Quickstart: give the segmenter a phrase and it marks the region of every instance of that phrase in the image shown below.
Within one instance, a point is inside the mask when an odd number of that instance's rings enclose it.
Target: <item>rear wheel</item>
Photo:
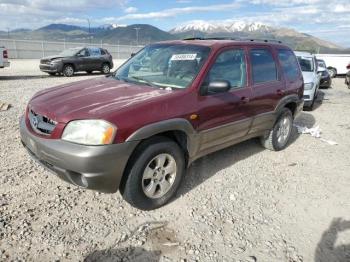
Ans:
[[[138,149],[136,155],[131,158],[126,174],[127,178],[120,191],[124,199],[134,207],[144,210],[150,210],[158,208],[167,203],[175,194],[179,186],[185,171],[185,164],[184,155],[181,149],[174,141],[161,137],[155,137],[142,143]]]
[[[65,65],[63,69],[63,75],[67,77],[70,77],[74,75],[74,69],[72,65]]]
[[[289,109],[285,108],[284,108],[277,120],[274,126],[269,132],[269,133],[264,136],[260,138],[262,145],[266,148],[273,151],[279,151],[285,148],[288,144],[291,135],[293,123],[293,117],[292,113]]]
[[[102,66],[102,69],[101,70],[103,74],[109,74],[110,72],[110,65],[106,63],[105,62]]]
[[[331,78],[335,78],[337,74],[337,72],[336,68],[329,68],[327,69],[329,73]]]

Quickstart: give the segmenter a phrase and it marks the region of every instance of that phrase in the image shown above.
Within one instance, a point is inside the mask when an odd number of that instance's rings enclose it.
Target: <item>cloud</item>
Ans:
[[[124,8],[124,12],[130,14],[130,13],[134,13],[138,11],[139,10],[135,7],[129,7],[125,9]]]
[[[189,14],[197,12],[207,12],[228,11],[232,11],[232,9],[236,9],[240,7],[240,4],[235,2],[231,2],[233,3],[225,4],[220,4],[205,6],[193,6],[178,8],[172,8],[159,11],[155,12],[141,13],[129,14],[115,19],[118,20],[125,20],[146,19],[157,19],[164,18],[175,17],[178,15],[185,14]]]

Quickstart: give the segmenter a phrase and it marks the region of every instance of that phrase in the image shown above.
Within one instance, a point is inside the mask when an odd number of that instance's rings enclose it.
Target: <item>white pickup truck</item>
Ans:
[[[4,48],[6,47],[0,47],[0,68],[10,67],[8,66],[10,66],[10,62],[8,60],[8,53],[7,49]]]

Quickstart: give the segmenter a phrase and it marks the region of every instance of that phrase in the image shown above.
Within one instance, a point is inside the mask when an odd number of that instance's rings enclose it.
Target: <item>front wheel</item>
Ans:
[[[73,76],[74,72],[74,69],[72,65],[65,65],[63,69],[63,74],[64,76],[69,77]]]
[[[143,142],[137,150],[137,154],[131,158],[130,162],[127,169],[127,178],[120,190],[123,197],[128,203],[137,208],[144,210],[152,210],[160,207],[166,204],[175,194],[179,186],[185,171],[185,162],[184,155],[178,144],[171,140],[161,137],[155,137],[147,141]]]
[[[288,109],[286,108],[285,107],[279,116],[275,124],[268,134],[260,138],[262,145],[266,148],[273,151],[279,151],[285,148],[288,144],[291,135],[293,124],[293,117],[292,112]]]

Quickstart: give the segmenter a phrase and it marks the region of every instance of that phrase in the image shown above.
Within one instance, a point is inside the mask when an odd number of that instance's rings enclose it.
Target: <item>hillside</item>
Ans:
[[[293,29],[287,28],[272,27],[258,22],[249,23],[241,22],[230,22],[214,23],[203,21],[194,21],[174,28],[168,32],[162,30],[154,26],[146,24],[121,25],[115,24],[108,24],[97,27],[91,27],[89,32],[89,28],[71,25],[61,24],[51,24],[35,30],[24,29],[14,30],[10,32],[10,38],[17,39],[39,40],[50,41],[66,41],[92,43],[98,44],[102,41],[111,44],[129,44],[136,45],[137,41],[137,30],[138,32],[138,44],[143,45],[154,42],[175,39],[181,39],[191,37],[226,37],[238,39],[242,38],[253,39],[274,39],[279,40],[288,45],[293,49],[306,50],[313,52],[342,53],[349,53],[350,49],[345,49],[333,43],[318,38],[308,34],[301,33]],[[0,30],[0,38],[7,38],[7,32]]]

